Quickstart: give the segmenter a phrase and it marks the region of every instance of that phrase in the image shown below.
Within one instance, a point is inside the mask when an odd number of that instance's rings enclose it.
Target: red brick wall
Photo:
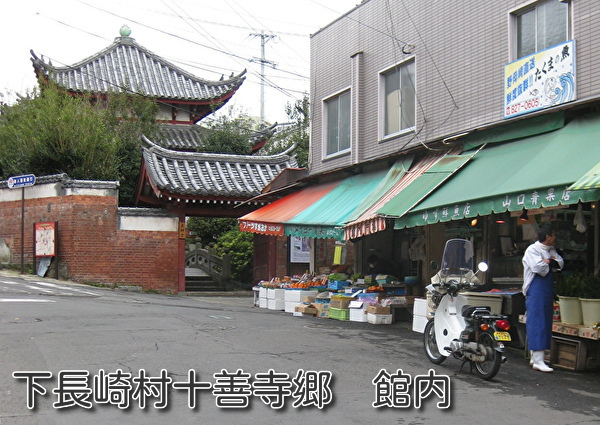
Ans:
[[[117,196],[100,196],[73,195],[25,200],[25,243],[24,260],[27,265],[33,264],[33,227],[36,222],[58,222],[59,278],[84,283],[95,283],[125,285],[139,285],[144,289],[177,292],[178,284],[178,237],[177,232],[130,231],[118,230]],[[21,262],[21,201],[0,202],[0,236],[11,250],[11,263],[19,266]],[[54,277],[54,270],[49,276]]]

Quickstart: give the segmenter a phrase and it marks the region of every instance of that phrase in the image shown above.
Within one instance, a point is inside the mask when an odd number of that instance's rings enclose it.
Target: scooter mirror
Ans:
[[[434,260],[433,260],[430,262],[430,266],[431,270],[437,270],[438,266],[436,261]]]
[[[478,265],[478,270],[482,272],[486,272],[488,269],[488,264],[484,262],[480,262]]]

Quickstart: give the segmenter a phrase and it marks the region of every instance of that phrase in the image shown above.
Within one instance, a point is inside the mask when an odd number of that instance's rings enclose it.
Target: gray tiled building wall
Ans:
[[[510,0],[366,0],[361,5],[311,36],[311,111],[312,115],[310,173],[314,174],[366,161],[406,149],[422,147],[428,143],[486,125],[504,121],[503,106],[504,65],[516,59],[510,56],[510,12],[535,2]],[[379,75],[383,70],[413,56],[416,64],[416,87],[417,97],[415,130],[383,141],[379,135]],[[576,40],[576,75],[578,100],[600,95],[600,2],[596,0],[571,0],[571,38]],[[352,154],[323,158],[323,100],[347,88],[358,91],[352,94]],[[415,45],[412,56],[402,53],[403,43]]]

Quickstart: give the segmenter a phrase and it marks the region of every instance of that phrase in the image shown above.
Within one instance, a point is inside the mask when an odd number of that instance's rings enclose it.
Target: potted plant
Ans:
[[[579,273],[569,275],[563,274],[558,276],[555,282],[555,292],[558,296],[562,323],[571,324],[582,324],[582,311],[580,297],[582,295],[583,275]]]
[[[582,311],[582,321],[585,326],[593,326],[600,322],[600,276],[589,273],[583,276],[580,296],[580,300]]]

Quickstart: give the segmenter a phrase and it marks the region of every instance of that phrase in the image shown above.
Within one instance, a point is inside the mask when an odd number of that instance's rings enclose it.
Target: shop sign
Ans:
[[[575,41],[571,40],[505,65],[504,70],[504,117],[509,118],[523,114],[569,102],[576,99],[575,58]]]
[[[398,219],[410,226],[432,224],[438,222],[443,222],[465,218],[470,218],[506,211],[519,211],[523,209],[531,210],[572,204],[585,199],[585,191],[571,191],[565,186],[562,190],[552,187],[525,192],[509,194],[491,198],[467,201],[463,203],[443,206],[432,209],[424,210],[409,217]]]
[[[240,220],[240,226],[239,224],[240,231],[248,232],[265,234],[269,235],[282,236],[284,235],[284,225],[277,223],[255,222],[254,221]]]
[[[285,234],[289,236],[305,237],[314,238],[326,239],[330,238],[338,240],[343,240],[343,236],[344,234],[343,229],[329,226],[311,226],[291,225],[287,225],[285,229]]]

